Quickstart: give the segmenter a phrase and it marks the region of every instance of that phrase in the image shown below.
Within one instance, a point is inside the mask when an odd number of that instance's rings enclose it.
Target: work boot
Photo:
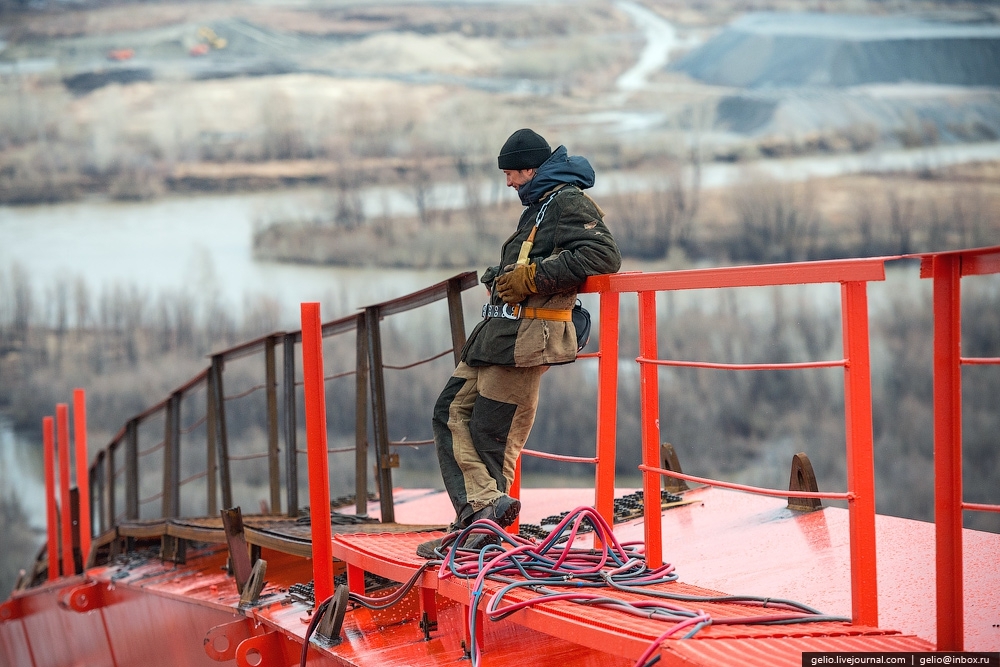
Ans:
[[[416,549],[416,554],[421,557],[426,559],[433,560],[439,559],[442,557],[435,552],[444,544],[445,538],[450,536],[446,536],[424,542],[418,545]]]
[[[460,545],[460,548],[476,551],[480,551],[486,547],[492,545],[501,545],[501,539],[496,533],[472,533],[467,539],[464,544]]]
[[[479,510],[473,514],[470,521],[470,525],[476,521],[486,519],[490,520],[504,528],[510,526],[517,519],[521,505],[520,501],[505,494],[491,504]]]
[[[449,548],[454,537],[453,533],[449,535],[422,543],[417,546],[416,551],[417,555],[428,560],[437,560],[443,557],[437,552],[443,547]],[[464,544],[460,544],[458,548],[479,551],[489,545],[499,545],[501,541],[500,537],[495,534],[489,534],[475,533],[468,536]]]
[[[435,552],[440,548],[451,543],[457,537],[457,533],[466,526],[461,519],[457,518],[447,529],[447,534],[441,537],[419,544],[416,549],[417,555],[423,558],[430,559],[438,559],[441,557]]]

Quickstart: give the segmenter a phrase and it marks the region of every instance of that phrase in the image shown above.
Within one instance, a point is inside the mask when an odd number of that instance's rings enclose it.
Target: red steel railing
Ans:
[[[963,549],[963,510],[998,512],[1000,506],[964,502],[962,480],[962,420],[961,365],[1000,364],[1000,358],[962,358],[961,353],[961,280],[963,276],[1000,274],[1000,246],[985,248],[918,255],[921,259],[921,278],[933,278],[934,346],[934,439],[937,638],[938,650],[963,651],[964,641]]]
[[[885,262],[897,257],[886,257],[648,273],[625,273],[591,277],[580,291],[600,294],[599,351],[579,356],[598,360],[596,448],[595,457],[571,457],[525,450],[525,454],[595,465],[595,509],[612,522],[615,486],[620,294],[638,294],[640,398],[646,556],[651,566],[662,565],[662,540],[659,503],[660,475],[769,496],[846,500],[849,513],[852,613],[855,624],[878,625],[872,416],[867,283],[885,279]],[[277,497],[277,397],[271,395],[277,382],[274,362],[276,343],[285,344],[286,393],[294,391],[294,344],[301,341],[303,354],[311,507],[329,507],[329,482],[324,469],[327,454],[322,365],[322,338],[357,329],[359,387],[359,443],[368,418],[360,403],[365,397],[369,372],[375,406],[373,417],[381,469],[387,467],[389,441],[386,430],[381,369],[394,367],[382,363],[378,322],[382,317],[447,298],[455,355],[465,340],[459,293],[475,284],[473,274],[465,274],[391,302],[367,307],[364,313],[321,325],[317,304],[303,304],[301,333],[277,333],[213,355],[213,365],[188,382],[165,401],[132,418],[92,465],[89,476],[101,482],[88,488],[84,391],[74,391],[74,423],[80,515],[77,531],[70,529],[68,405],[57,404],[56,416],[43,419],[50,579],[58,577],[60,550],[64,575],[77,571],[69,545],[78,530],[85,568],[92,534],[90,496],[97,486],[96,509],[101,530],[116,524],[114,480],[120,471],[126,474],[126,512],[129,519],[138,519],[137,429],[142,420],[159,410],[165,410],[163,516],[174,516],[179,509],[179,487],[187,481],[179,478],[180,401],[187,392],[207,383],[208,413],[201,421],[208,421],[208,465],[209,489],[209,514],[214,513],[216,480],[223,483],[223,499],[227,501],[228,464],[223,406],[222,361],[265,351],[267,374],[272,496]],[[846,492],[811,492],[768,489],[677,473],[659,468],[660,424],[658,369],[665,366],[741,371],[843,367],[844,373],[847,475]],[[723,363],[658,359],[656,293],[669,291],[823,283],[840,284],[843,358],[779,364]],[[962,518],[964,510],[1000,512],[1000,506],[962,501],[961,365],[1000,365],[1000,359],[960,356],[960,289],[962,276],[1000,274],[1000,246],[989,248],[917,255],[921,260],[921,276],[934,278],[934,330],[935,508],[937,560],[938,650],[963,650]],[[289,438],[289,513],[298,512],[293,456],[298,450]],[[314,577],[318,587],[333,588],[328,567]],[[125,468],[115,471],[115,451],[125,442]],[[391,497],[382,518],[392,522]],[[329,563],[330,555],[321,552],[313,561]],[[329,526],[329,521],[313,517],[312,526]],[[61,499],[61,522],[56,516],[55,497]],[[286,398],[286,412],[294,415],[294,401]],[[329,544],[329,537],[314,536],[313,543]],[[359,444],[359,480],[365,470]],[[286,419],[286,428],[294,429],[294,419]]]
[[[614,429],[617,407],[618,294],[634,291],[639,297],[639,344],[642,462],[645,519],[644,524],[647,560],[653,568],[662,564],[662,540],[660,519],[660,474],[712,485],[771,495],[844,499],[848,502],[851,550],[852,619],[859,624],[876,626],[878,621],[873,445],[867,290],[867,282],[885,280],[884,258],[871,258],[649,273],[624,273],[591,278],[583,290],[601,293],[601,362],[605,362],[599,371],[598,421],[597,508],[606,519],[613,502]],[[674,473],[659,467],[660,429],[658,367],[664,365],[691,366],[732,370],[789,369],[843,366],[845,375],[846,451],[848,475],[846,493],[813,493],[763,489]],[[813,284],[838,282],[841,286],[844,359],[788,364],[723,364],[658,360],[656,292],[681,290]],[[607,460],[601,452],[613,453]]]

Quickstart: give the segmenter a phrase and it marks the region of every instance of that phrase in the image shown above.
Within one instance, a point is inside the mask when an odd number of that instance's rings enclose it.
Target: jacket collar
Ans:
[[[595,182],[595,172],[587,159],[581,156],[569,156],[567,150],[564,146],[559,146],[546,161],[538,169],[535,176],[527,183],[519,189],[518,193],[523,205],[528,206],[539,202],[551,191],[558,186],[570,184],[583,189],[591,188]]]

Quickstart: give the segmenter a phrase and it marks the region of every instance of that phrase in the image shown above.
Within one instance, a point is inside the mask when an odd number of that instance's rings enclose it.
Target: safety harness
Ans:
[[[504,303],[500,305],[487,304],[483,305],[482,314],[483,318],[495,318],[500,317],[513,320],[526,319],[539,319],[553,321],[569,322],[573,321],[573,309],[557,309],[525,307],[520,304],[512,305]],[[556,189],[542,205],[536,216],[535,224],[531,230],[527,239],[522,243],[517,264],[526,264],[528,255],[533,244],[536,233],[549,205],[562,190],[565,184],[561,184]]]

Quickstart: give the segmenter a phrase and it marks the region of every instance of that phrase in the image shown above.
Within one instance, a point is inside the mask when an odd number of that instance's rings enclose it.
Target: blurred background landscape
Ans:
[[[320,300],[326,321],[493,262],[513,227],[521,205],[496,168],[496,153],[510,132],[526,126],[591,161],[598,173],[594,193],[625,256],[624,271],[911,253],[1000,244],[1000,8],[994,2],[871,0],[675,0],[303,2],[0,1],[0,533],[0,591],[7,591],[42,542],[41,420],[76,387],[87,388],[91,453],[104,446],[122,424],[204,368],[209,353],[270,331],[296,329],[299,302]],[[831,371],[737,373],[661,370],[662,437],[675,445],[686,473],[783,487],[794,452],[808,453],[824,490],[844,485],[842,377]],[[933,519],[930,295],[913,262],[892,263],[886,282],[870,286],[878,511],[923,520]],[[752,363],[840,357],[839,294],[834,290],[786,288],[672,296],[663,308],[659,347],[663,357]],[[532,448],[584,455],[593,448],[593,368],[582,362],[547,373]],[[964,372],[965,495],[968,502],[997,502],[1000,378],[986,366]],[[452,368],[447,358],[389,381],[392,437],[430,438],[429,408]],[[963,297],[963,355],[1000,356],[1000,284],[995,277],[970,280]],[[438,353],[447,337],[445,317],[422,316],[391,325],[386,333],[399,362]],[[624,408],[619,418],[620,486],[635,485],[639,455],[638,411]],[[258,451],[266,439],[262,412],[249,403],[230,416],[235,451]],[[328,386],[331,440],[353,443],[353,387]],[[404,451],[396,482],[441,486],[431,451]],[[534,459],[524,462],[527,479],[587,485],[589,473]],[[266,494],[266,469],[243,467],[239,500],[252,509]],[[622,358],[635,358],[634,303],[623,302]],[[335,496],[353,480],[352,458],[331,459]],[[328,369],[353,364],[353,343],[326,350]],[[969,513],[966,526],[1000,531],[997,515]],[[624,377],[621,406],[637,406],[638,385]],[[470,327],[484,294],[472,289],[465,296]]]

